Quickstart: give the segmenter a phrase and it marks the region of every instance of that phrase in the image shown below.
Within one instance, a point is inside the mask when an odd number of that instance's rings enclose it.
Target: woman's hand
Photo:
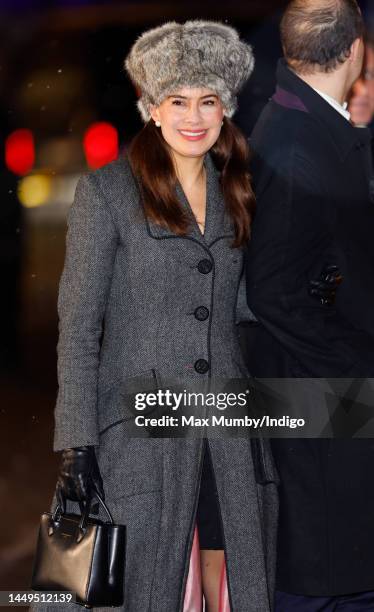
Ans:
[[[74,501],[83,502],[95,496],[95,490],[104,500],[104,494],[103,483],[93,446],[84,446],[82,447],[72,448],[63,450],[57,484],[56,493],[60,506],[63,498]]]

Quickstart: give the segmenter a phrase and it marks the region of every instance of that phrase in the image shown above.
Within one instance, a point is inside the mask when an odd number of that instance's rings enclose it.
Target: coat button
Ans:
[[[207,274],[211,272],[213,266],[212,262],[208,259],[204,259],[200,260],[197,267],[199,272],[203,274]]]
[[[205,374],[209,369],[209,363],[204,359],[199,359],[195,362],[194,367],[197,373],[201,374]]]
[[[205,321],[209,316],[209,309],[204,306],[200,306],[195,309],[194,314],[195,318],[200,321]]]

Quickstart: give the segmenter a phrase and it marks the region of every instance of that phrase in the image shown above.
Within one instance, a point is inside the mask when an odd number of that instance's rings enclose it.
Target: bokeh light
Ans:
[[[116,159],[117,159],[119,150],[118,139],[118,132],[110,123],[104,122],[98,122],[93,124],[86,130],[83,141],[83,145],[87,163],[90,168],[96,169]]]
[[[21,179],[18,185],[18,198],[22,205],[27,208],[32,208],[41,206],[47,203],[51,190],[51,178],[47,175],[30,175]]]
[[[35,150],[33,134],[30,129],[18,129],[11,133],[7,138],[5,144],[5,162],[8,169],[14,173],[22,176],[30,172],[35,162]]]

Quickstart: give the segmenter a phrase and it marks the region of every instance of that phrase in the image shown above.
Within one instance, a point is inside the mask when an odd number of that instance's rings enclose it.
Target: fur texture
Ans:
[[[254,59],[251,47],[240,40],[237,32],[234,28],[220,23],[200,20],[191,20],[184,23],[170,22],[147,31],[140,36],[133,46],[125,61],[125,67],[131,79],[142,93],[137,106],[145,123],[150,119],[149,107],[153,104],[157,106],[169,95],[182,87],[205,87],[213,90],[219,97],[226,110],[226,115],[232,117],[237,107],[236,95],[251,74],[254,66]]]

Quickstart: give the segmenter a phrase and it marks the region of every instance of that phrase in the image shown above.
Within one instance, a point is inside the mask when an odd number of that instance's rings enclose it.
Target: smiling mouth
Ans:
[[[197,139],[202,138],[207,134],[207,130],[194,131],[184,130],[178,130],[181,135],[186,138],[191,139]]]

